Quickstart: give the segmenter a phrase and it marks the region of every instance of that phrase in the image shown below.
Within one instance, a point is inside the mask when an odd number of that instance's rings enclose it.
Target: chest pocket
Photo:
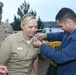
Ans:
[[[11,59],[20,60],[24,60],[26,56],[27,53],[26,52],[23,46],[19,46],[18,42],[13,48],[12,55],[13,58]]]
[[[34,46],[29,46],[23,42],[19,42],[21,43],[18,43],[14,46],[13,51],[13,59],[18,60],[29,60],[33,59],[37,56],[38,52],[37,50],[32,47]]]
[[[28,45],[23,41],[18,42],[18,38],[15,36],[14,35],[13,42],[11,39],[12,45],[12,53],[11,60],[16,60],[14,61],[21,60],[27,60],[32,59],[36,57],[38,53],[38,50],[34,48],[32,44],[31,45],[31,46]]]

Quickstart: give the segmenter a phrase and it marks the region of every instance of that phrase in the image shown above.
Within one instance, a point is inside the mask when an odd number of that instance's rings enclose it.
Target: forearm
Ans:
[[[38,57],[34,60],[33,65],[36,75],[38,75]]]
[[[58,41],[62,40],[62,36],[61,33],[47,33],[47,37],[46,40],[51,41]]]

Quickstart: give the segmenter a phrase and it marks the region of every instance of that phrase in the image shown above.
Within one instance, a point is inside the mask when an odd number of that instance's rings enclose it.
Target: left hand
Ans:
[[[39,46],[43,43],[41,41],[36,38],[35,38],[33,42],[33,45],[36,47],[41,47]]]
[[[8,71],[6,67],[7,66],[1,65],[0,66],[0,75],[6,75]]]

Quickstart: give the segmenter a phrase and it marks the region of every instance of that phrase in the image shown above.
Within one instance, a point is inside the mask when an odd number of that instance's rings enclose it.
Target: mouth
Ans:
[[[34,33],[30,33],[30,36],[34,36],[36,34]]]

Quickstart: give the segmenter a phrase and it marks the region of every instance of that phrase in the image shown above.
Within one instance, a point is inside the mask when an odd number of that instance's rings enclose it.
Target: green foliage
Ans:
[[[43,22],[41,20],[39,16],[38,21],[38,30],[39,28],[38,32],[42,32],[42,30],[44,26]]]
[[[21,30],[20,23],[20,18],[19,18],[15,16],[14,17],[14,22],[12,23],[11,24],[14,31],[18,31]]]
[[[17,13],[20,18],[23,18],[21,17],[25,14],[28,14],[30,12],[28,12],[30,8],[30,6],[28,2],[27,4],[24,0],[24,4],[23,2],[21,6],[20,4],[20,8],[19,6]]]
[[[27,13],[34,14],[32,15],[36,16],[36,12],[35,12],[32,10],[29,12],[30,6],[28,2],[27,4],[25,0],[24,3],[21,4],[19,8],[18,6],[18,11],[17,12],[18,16],[17,18],[14,14],[14,20],[11,24],[13,28],[14,31],[18,31],[21,30],[20,24],[21,22],[20,23],[22,16],[25,14],[29,14]]]
[[[36,16],[37,15],[36,11],[31,10],[33,9],[29,10],[30,8],[30,6],[28,2],[27,4],[25,0],[23,1],[25,2],[21,4],[19,8],[18,6],[18,11],[17,12],[18,16],[17,18],[14,14],[14,20],[11,24],[11,26],[12,26],[14,31],[20,31],[21,29],[20,25],[21,21],[20,23],[22,17],[24,14],[28,14],[28,13],[33,15]],[[40,17],[38,20],[38,29],[43,28],[43,22],[42,24]]]

